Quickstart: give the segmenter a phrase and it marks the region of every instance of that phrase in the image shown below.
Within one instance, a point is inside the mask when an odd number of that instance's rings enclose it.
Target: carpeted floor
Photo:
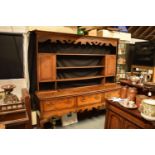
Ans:
[[[58,122],[57,120],[56,129],[104,129],[105,117],[105,110],[91,110],[93,111],[88,111],[81,113],[79,113],[77,114],[78,118],[78,122],[70,125],[66,126],[63,127],[60,120]]]

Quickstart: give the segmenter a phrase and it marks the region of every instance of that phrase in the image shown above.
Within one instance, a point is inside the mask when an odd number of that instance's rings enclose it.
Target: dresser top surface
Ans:
[[[121,88],[121,86],[115,83],[108,83],[110,84],[105,84],[90,86],[80,87],[72,88],[62,89],[50,91],[51,90],[45,91],[36,91],[36,96],[41,100],[47,99],[50,98],[48,99],[59,97],[71,96],[82,95],[92,93],[102,92],[107,91],[116,90]]]

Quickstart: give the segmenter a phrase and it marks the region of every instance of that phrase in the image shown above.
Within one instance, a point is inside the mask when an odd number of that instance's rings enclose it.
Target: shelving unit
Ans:
[[[34,57],[36,58],[36,65],[33,66],[37,74],[32,74],[35,72],[30,72],[30,82],[31,89],[31,91],[35,91],[36,101],[39,102],[40,118],[40,122],[41,126],[50,119],[55,116],[61,116],[70,112],[77,112],[86,110],[90,110],[93,108],[105,107],[104,106],[106,96],[110,97],[117,96],[119,97],[120,91],[121,86],[115,83],[116,75],[116,60],[118,40],[112,38],[94,37],[71,34],[59,33],[40,31],[34,31],[36,39],[35,43],[33,45],[35,49]],[[37,80],[34,82],[33,80]]]

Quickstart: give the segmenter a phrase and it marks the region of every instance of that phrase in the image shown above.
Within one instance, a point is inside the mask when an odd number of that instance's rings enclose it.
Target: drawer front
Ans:
[[[43,106],[43,110],[44,109],[43,111],[47,111],[59,110],[64,109],[71,108],[75,107],[75,99],[73,96],[72,98],[58,99],[54,99],[50,101],[44,101],[42,102]]]
[[[102,98],[100,93],[97,94],[85,95],[77,97],[77,100],[78,106],[86,105],[96,103],[102,102],[101,101]]]
[[[105,92],[105,98],[108,99],[114,97],[120,97],[120,88],[119,90],[109,91],[110,92]]]

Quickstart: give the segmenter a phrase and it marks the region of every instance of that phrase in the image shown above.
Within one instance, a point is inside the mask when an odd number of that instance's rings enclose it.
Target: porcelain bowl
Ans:
[[[139,109],[141,113],[142,117],[143,117],[148,120],[155,120],[155,99],[146,99],[142,100],[142,102],[140,106],[140,109]]]
[[[135,84],[141,79],[137,76],[130,76],[130,81],[131,79],[132,84]]]

